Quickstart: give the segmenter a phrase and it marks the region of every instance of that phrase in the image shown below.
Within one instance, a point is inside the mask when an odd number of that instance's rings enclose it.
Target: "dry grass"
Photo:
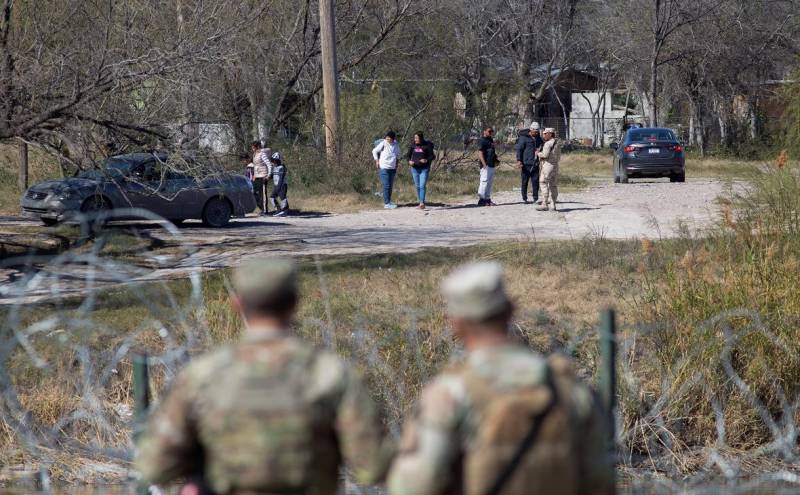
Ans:
[[[518,330],[544,352],[559,343],[550,336],[591,330],[600,308],[613,303],[617,293],[609,281],[622,278],[635,268],[628,261],[639,245],[587,239],[557,253],[559,244],[508,243],[453,250],[429,250],[398,256],[340,257],[302,263],[301,283],[304,296],[298,317],[298,333],[319,344],[329,338],[337,351],[361,364],[372,388],[391,420],[397,423],[413,403],[420,386],[448,360],[453,346],[446,332],[437,286],[442,276],[460,262],[478,259],[497,259],[508,266],[508,285],[519,306]],[[90,315],[94,328],[69,337],[99,354],[118,347],[127,335],[137,334],[136,347],[153,351],[163,349],[163,342],[157,335],[155,321],[169,321],[169,312],[173,310],[157,283],[150,288],[125,289],[111,291],[103,295]],[[47,335],[35,339],[35,350],[50,364],[46,370],[35,368],[27,356],[18,351],[10,365],[24,405],[31,413],[31,420],[40,425],[52,425],[76,408],[77,380],[85,369],[73,353]],[[129,441],[126,424],[116,415],[115,405],[131,407],[130,384],[130,361],[124,360],[101,398],[104,411],[118,422],[119,436],[97,435],[92,423],[72,423],[63,433],[80,442],[94,442],[113,447],[125,447]],[[203,282],[205,318],[211,346],[236,339],[242,327],[238,316],[231,311],[227,300],[226,271],[205,275]],[[0,465],[33,461],[28,452],[20,450],[15,437],[9,433],[9,424],[0,426]],[[26,307],[21,313],[24,322],[38,321],[58,308],[46,305]],[[179,303],[187,300],[188,286],[183,280],[167,284]],[[353,331],[364,331],[374,346],[368,354],[358,343]],[[154,370],[153,389],[160,392],[164,379],[163,371]],[[420,346],[412,350],[408,339],[412,328]],[[59,308],[73,318],[79,316],[79,309]],[[421,359],[409,364],[407,357],[418,350]],[[593,261],[599,257],[607,261],[601,265]],[[373,367],[375,355],[382,365]],[[59,466],[64,471],[75,473],[67,466]],[[576,259],[573,253],[587,251]],[[402,396],[393,395],[402,388]],[[175,328],[178,335],[185,329]]]

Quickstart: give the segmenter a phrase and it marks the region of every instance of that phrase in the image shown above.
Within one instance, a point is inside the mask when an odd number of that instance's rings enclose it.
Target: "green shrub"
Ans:
[[[784,143],[785,147],[790,153],[792,157],[796,159],[800,158],[800,70],[794,74],[795,81],[787,86],[784,95],[787,103],[784,114]]]

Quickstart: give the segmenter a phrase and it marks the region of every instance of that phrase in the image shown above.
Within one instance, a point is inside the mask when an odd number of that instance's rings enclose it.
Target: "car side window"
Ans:
[[[156,182],[160,183],[165,181],[179,179],[180,177],[171,170],[168,164],[164,161],[157,160],[147,161],[146,165],[145,180],[152,182]]]
[[[144,180],[146,172],[146,164],[141,163],[132,167],[130,170],[129,176],[134,179],[140,180]]]

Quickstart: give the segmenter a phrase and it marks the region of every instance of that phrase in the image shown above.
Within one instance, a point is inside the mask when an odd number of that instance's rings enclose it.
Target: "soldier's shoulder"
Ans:
[[[467,395],[468,383],[470,382],[471,370],[466,362],[450,363],[424,387],[422,395],[422,400],[431,400],[438,397],[445,396],[451,400],[459,402],[465,400]]]
[[[309,368],[309,372],[311,377],[311,383],[315,392],[319,394],[334,393],[345,389],[352,380],[361,380],[361,375],[347,362],[332,352],[325,350],[311,347],[307,347],[307,351],[312,353],[311,364]]]
[[[561,354],[554,354],[548,358],[548,364],[558,389],[572,408],[574,414],[579,418],[587,418],[592,415],[593,410],[598,406],[595,395],[590,387],[581,380],[575,370],[573,360]]]
[[[183,372],[186,380],[192,383],[201,382],[205,381],[210,378],[217,375],[232,364],[235,360],[235,353],[232,345],[226,345],[218,349],[206,353],[193,359],[186,367]]]

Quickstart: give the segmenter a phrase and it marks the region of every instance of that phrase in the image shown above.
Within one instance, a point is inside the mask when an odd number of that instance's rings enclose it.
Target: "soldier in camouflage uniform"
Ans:
[[[513,307],[503,288],[501,267],[495,263],[481,263],[462,268],[446,279],[443,288],[450,324],[456,338],[463,343],[466,353],[463,361],[440,374],[423,390],[415,417],[405,425],[398,454],[390,470],[388,488],[391,495],[465,494],[470,495],[549,495],[610,494],[614,492],[613,462],[608,450],[607,427],[589,389],[578,382],[566,358],[544,359],[512,340],[508,332]]]
[[[210,492],[218,494],[284,494],[329,495],[336,494],[340,463],[345,459],[359,482],[374,483],[383,478],[391,457],[391,449],[385,441],[378,411],[357,374],[332,353],[315,349],[293,336],[288,329],[297,303],[296,272],[288,261],[260,260],[244,264],[234,275],[235,295],[232,302],[245,318],[246,328],[241,341],[194,360],[177,377],[169,393],[151,419],[140,445],[137,466],[146,482],[162,485],[183,478],[200,477]]]
[[[552,128],[546,128],[543,133],[543,137],[545,141],[541,151],[537,152],[540,162],[540,190],[542,197],[542,205],[536,209],[542,211],[546,211],[551,207],[553,211],[557,211],[556,203],[558,196],[558,184],[559,165],[561,150],[561,145],[559,141],[555,136],[555,130]]]

